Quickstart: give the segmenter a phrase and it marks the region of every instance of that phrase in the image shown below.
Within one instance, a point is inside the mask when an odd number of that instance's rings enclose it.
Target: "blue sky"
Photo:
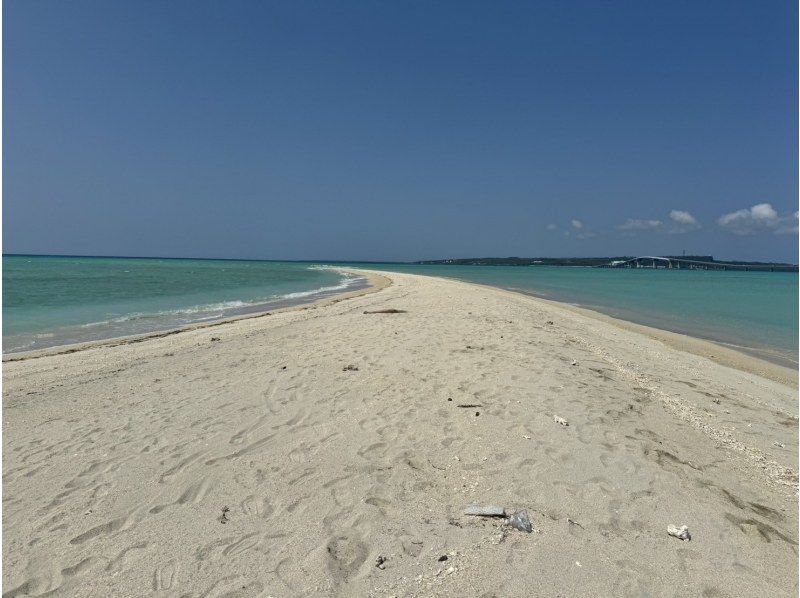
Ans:
[[[4,4],[4,252],[293,259],[405,260],[478,256],[578,256],[632,254],[709,253],[719,258],[797,260],[797,11],[796,2],[640,2],[272,2],[10,1]]]

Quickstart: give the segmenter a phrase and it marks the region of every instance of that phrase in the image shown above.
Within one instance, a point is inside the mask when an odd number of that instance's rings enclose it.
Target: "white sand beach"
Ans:
[[[3,395],[3,596],[409,596],[796,596],[798,592],[798,405],[795,373],[759,375],[759,365],[740,370],[611,320],[524,295],[450,280],[381,272],[389,287],[322,304],[135,341],[127,340],[5,361]],[[509,528],[502,519],[465,516],[464,509],[473,503],[528,511],[533,533]],[[689,526],[690,542],[666,534],[669,525]]]

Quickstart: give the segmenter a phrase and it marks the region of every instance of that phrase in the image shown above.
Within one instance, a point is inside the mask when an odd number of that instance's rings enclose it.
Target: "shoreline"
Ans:
[[[55,355],[69,354],[100,347],[111,347],[139,343],[191,331],[215,327],[239,321],[267,317],[275,314],[316,308],[379,291],[384,288],[391,285],[391,280],[377,272],[347,270],[366,278],[366,287],[319,298],[312,301],[297,303],[289,306],[243,314],[221,317],[217,319],[192,323],[168,329],[138,334],[120,336],[75,343],[53,346],[35,350],[3,353],[2,363],[22,361]]]
[[[751,347],[721,340],[713,337],[694,334],[680,330],[661,326],[657,323],[637,320],[635,314],[629,317],[606,312],[603,306],[584,305],[566,300],[553,299],[545,295],[541,295],[534,291],[512,287],[501,287],[507,290],[520,293],[567,306],[567,307],[595,313],[600,316],[646,329],[705,342],[729,350],[743,354],[755,359],[795,371],[799,364],[796,359],[767,348]]]
[[[503,289],[510,292],[520,294],[553,304],[564,309],[612,324],[624,330],[632,331],[662,342],[675,349],[709,359],[719,364],[798,388],[798,370],[789,366],[770,360],[759,354],[752,354],[744,347],[731,347],[714,340],[659,328],[608,315],[598,310],[569,303],[544,298],[529,292],[516,289]]]
[[[609,315],[599,310],[559,300],[547,298],[530,291],[521,289],[489,285],[451,277],[415,273],[411,275],[447,280],[486,289],[498,290],[534,299],[565,310],[570,311],[614,325],[624,330],[632,331],[662,342],[668,346],[681,351],[709,359],[716,363],[742,371],[758,375],[770,380],[798,388],[800,381],[797,368],[765,358],[762,354],[752,354],[744,347],[732,347],[715,340],[660,328]],[[385,271],[348,269],[352,272],[373,272],[378,274]]]
[[[748,352],[745,347],[731,347],[714,340],[672,331],[609,315],[599,310],[549,298],[522,289],[488,285],[451,277],[412,273],[412,275],[452,281],[476,287],[502,291],[544,302],[555,307],[581,314],[648,337],[662,342],[668,346],[681,351],[709,359],[721,365],[760,376],[770,380],[798,388],[800,381],[797,370],[787,365],[770,360],[761,355]],[[364,288],[286,307],[221,318],[213,321],[198,322],[164,330],[50,347],[37,350],[16,352],[3,355],[3,362],[12,362],[59,354],[71,353],[102,346],[113,346],[137,343],[194,330],[208,328],[247,319],[266,317],[277,313],[309,309],[379,291],[392,284],[388,276],[395,272],[332,266],[333,269],[365,277],[367,286]]]

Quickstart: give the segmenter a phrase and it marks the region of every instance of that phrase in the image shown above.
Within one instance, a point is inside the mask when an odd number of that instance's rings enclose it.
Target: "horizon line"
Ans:
[[[209,257],[112,255],[62,254],[2,252],[2,257],[37,257],[70,258],[121,259],[183,260],[208,261],[280,262],[295,263],[356,263],[379,264],[422,265],[432,265],[425,262],[440,262],[466,260],[515,259],[528,260],[547,259],[554,260],[632,258],[638,257],[633,255],[603,256],[535,256],[531,257],[511,256],[502,257],[498,256],[424,259],[418,260],[375,260],[353,259],[282,259],[260,258],[231,258]],[[732,259],[719,260],[709,254],[713,261],[764,264],[784,265],[798,267],[796,263],[777,261],[751,261]],[[658,257],[680,257],[680,256],[664,256]]]

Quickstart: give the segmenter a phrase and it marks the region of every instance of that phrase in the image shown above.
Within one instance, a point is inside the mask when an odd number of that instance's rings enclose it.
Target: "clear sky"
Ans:
[[[632,1],[450,2],[84,1],[7,0],[4,4],[4,252],[291,259],[404,260],[483,256],[568,256],[700,253],[726,258],[797,260],[797,3],[793,1]]]

